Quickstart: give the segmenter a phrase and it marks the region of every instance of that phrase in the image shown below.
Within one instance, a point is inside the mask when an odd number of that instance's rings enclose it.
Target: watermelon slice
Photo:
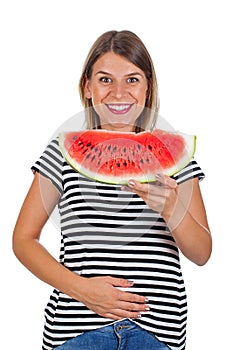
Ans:
[[[156,173],[162,173],[171,176],[186,166],[189,162],[195,153],[196,139],[195,135],[188,135],[178,132],[170,132],[158,129],[156,129],[152,132],[146,131],[140,133],[128,132],[117,132],[105,130],[94,130],[63,132],[59,134],[59,143],[63,154],[68,163],[77,171],[90,178],[97,181],[114,184],[126,184],[129,179],[134,179],[140,182],[149,182],[156,181]]]

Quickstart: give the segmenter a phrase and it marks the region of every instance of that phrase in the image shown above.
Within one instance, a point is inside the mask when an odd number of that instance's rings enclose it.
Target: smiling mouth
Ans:
[[[132,104],[106,104],[107,108],[113,113],[116,114],[124,114],[128,113],[131,108],[134,105]]]

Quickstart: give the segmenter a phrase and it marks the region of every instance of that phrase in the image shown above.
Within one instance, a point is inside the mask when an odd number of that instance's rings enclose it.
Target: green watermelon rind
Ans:
[[[141,183],[148,183],[156,181],[156,172],[150,175],[148,174],[143,178],[139,175],[138,177],[137,175],[122,179],[118,179],[115,177],[110,179],[110,176],[98,175],[95,171],[94,173],[83,167],[75,161],[69,154],[66,149],[64,145],[64,135],[68,132],[61,132],[58,136],[58,140],[61,151],[63,156],[66,160],[69,165],[75,170],[81,174],[95,181],[109,184],[122,185],[126,185],[131,178]],[[189,135],[179,132],[173,132],[176,134],[182,135],[186,142],[186,147],[185,156],[180,159],[179,163],[174,166],[170,168],[165,169],[159,172],[168,176],[172,176],[176,174],[186,167],[189,163],[193,157],[196,151],[196,135]]]

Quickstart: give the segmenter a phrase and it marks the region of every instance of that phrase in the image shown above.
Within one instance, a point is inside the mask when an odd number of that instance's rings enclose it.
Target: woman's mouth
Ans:
[[[134,104],[106,104],[107,107],[112,113],[120,115],[118,114],[124,114],[128,113],[133,105]]]

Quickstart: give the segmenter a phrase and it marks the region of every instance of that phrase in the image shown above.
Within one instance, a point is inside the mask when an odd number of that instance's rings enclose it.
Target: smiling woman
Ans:
[[[40,158],[32,167],[35,176],[18,217],[13,234],[13,249],[19,260],[40,279],[54,287],[45,311],[43,350],[68,350],[74,349],[97,350],[133,350],[137,348],[141,350],[185,350],[186,337],[187,303],[179,256],[179,250],[191,261],[199,265],[206,264],[211,254],[211,238],[198,180],[203,178],[204,174],[194,159],[183,169],[170,176],[158,174],[154,183],[140,183],[133,178],[124,186],[99,182],[88,178],[70,165],[64,156],[56,136],[48,145]],[[104,133],[120,133],[120,139],[124,139],[125,131],[139,133],[154,126],[157,117],[159,104],[156,78],[152,61],[144,45],[136,35],[128,31],[110,31],[102,35],[93,45],[87,58],[80,81],[80,93],[85,109],[87,129],[105,129]],[[56,205],[59,210],[62,237],[59,262],[39,242],[42,230]],[[98,157],[98,147],[92,146],[94,136],[85,144],[95,152],[93,159]],[[75,135],[81,151],[85,152],[84,143]],[[136,155],[126,143],[123,149],[128,147],[134,162]],[[156,173],[155,161],[151,171]],[[154,147],[158,150],[158,143],[154,142]],[[93,136],[98,131],[92,130]]]

